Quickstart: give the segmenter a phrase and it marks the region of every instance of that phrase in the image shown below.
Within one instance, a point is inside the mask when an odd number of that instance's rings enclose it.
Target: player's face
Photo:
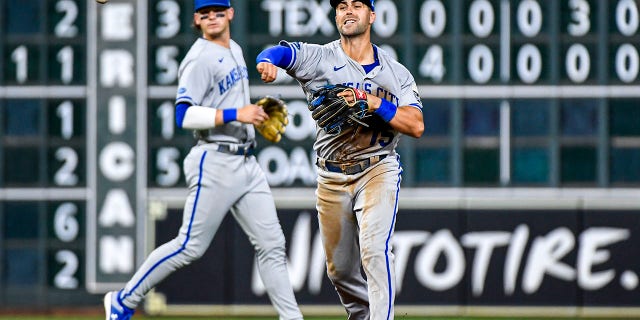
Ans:
[[[207,7],[200,10],[194,14],[194,22],[201,30],[205,39],[212,40],[216,39],[229,32],[230,21],[232,20],[234,12],[233,13],[233,8],[215,7]]]
[[[371,11],[369,7],[360,1],[354,1],[348,0],[346,1],[342,1],[336,8],[336,25],[339,32],[342,36],[351,37],[362,35],[369,29],[375,18],[375,13]]]

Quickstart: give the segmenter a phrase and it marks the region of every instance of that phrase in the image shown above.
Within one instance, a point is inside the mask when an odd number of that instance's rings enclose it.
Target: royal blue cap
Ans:
[[[225,8],[231,7],[230,0],[194,0],[194,11],[196,12],[201,9],[207,7],[227,7]]]
[[[372,11],[375,11],[374,4],[374,0],[355,0],[361,2],[371,8]],[[331,0],[330,3],[333,8],[336,8],[338,4],[339,4],[344,0]]]

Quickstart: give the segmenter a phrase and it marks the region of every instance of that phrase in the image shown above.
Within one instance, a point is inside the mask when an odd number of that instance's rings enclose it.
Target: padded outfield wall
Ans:
[[[640,316],[637,243],[640,236],[640,206],[638,190],[567,189],[563,190],[528,189],[509,190],[501,189],[402,189],[393,248],[396,260],[397,314],[424,315],[598,316],[635,318]],[[145,307],[151,314],[236,314],[273,313],[256,270],[252,248],[240,228],[229,216],[224,222],[210,249],[201,260],[171,276],[152,293]],[[279,215],[287,240],[290,275],[299,302],[308,315],[344,312],[325,273],[324,256],[319,240],[313,190],[293,189],[275,189]],[[182,220],[181,201],[165,194],[151,205],[154,221],[149,224],[149,246],[162,244],[173,237]],[[211,290],[183,290],[204,284]]]

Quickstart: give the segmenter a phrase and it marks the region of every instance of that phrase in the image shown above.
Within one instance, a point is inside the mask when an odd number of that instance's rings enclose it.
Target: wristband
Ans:
[[[227,123],[232,121],[236,121],[237,119],[237,109],[224,109],[223,112],[223,123]]]
[[[397,111],[397,106],[388,101],[384,99],[383,98],[381,104],[378,109],[373,112],[377,114],[386,122],[389,122],[395,115]]]

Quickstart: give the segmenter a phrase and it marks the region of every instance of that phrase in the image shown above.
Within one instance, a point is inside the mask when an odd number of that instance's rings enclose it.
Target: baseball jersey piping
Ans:
[[[201,182],[203,174],[203,165],[208,151],[205,151],[202,156],[200,161],[199,170],[199,174],[196,194],[193,206],[186,237],[184,241],[179,249],[173,253],[168,255],[159,261],[150,268],[132,288],[129,292],[125,293],[122,297],[122,301],[123,300],[139,287],[142,282],[150,273],[167,260],[181,253],[186,247],[186,245],[190,239],[190,234],[192,227],[195,215],[201,188]]]
[[[292,52],[292,57],[290,62],[288,66],[287,65],[287,70],[293,67],[293,66],[297,59],[297,51],[290,47],[289,48]]]
[[[401,164],[398,156],[397,158],[399,165],[400,172],[398,174],[398,179],[395,199],[394,210],[391,226],[390,226],[385,246],[385,256],[387,272],[387,277],[389,292],[387,319],[389,319],[391,312],[392,302],[393,296],[392,283],[389,258],[388,251],[389,253],[389,243],[391,236],[393,229],[394,231],[395,220],[397,215],[398,203],[402,170]]]

